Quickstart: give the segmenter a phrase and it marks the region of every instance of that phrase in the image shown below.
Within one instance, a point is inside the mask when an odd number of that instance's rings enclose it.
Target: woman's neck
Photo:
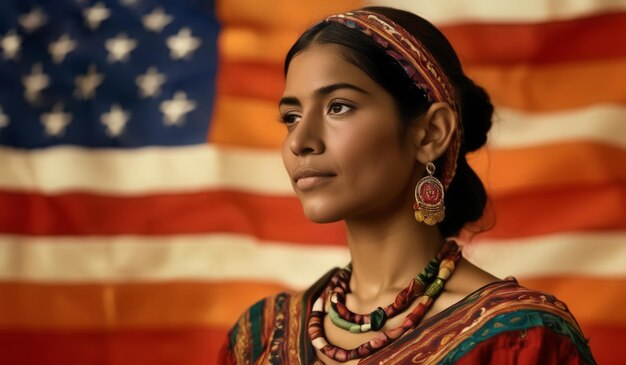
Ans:
[[[430,260],[434,258],[444,241],[436,226],[429,226],[416,222],[411,213],[403,210],[394,215],[381,219],[362,221],[350,220],[346,222],[348,244],[352,261],[352,271],[350,286],[353,295],[360,300],[368,302],[389,294],[398,292],[407,286],[412,278],[421,272]]]

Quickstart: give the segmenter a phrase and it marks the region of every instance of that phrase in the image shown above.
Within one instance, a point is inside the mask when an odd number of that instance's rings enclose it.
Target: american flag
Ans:
[[[197,144],[205,142],[215,94],[215,76],[217,69],[217,38],[219,27],[212,2],[185,1],[176,6],[142,1],[110,1],[92,2],[67,0],[55,2],[28,1],[2,2],[0,11],[3,15],[0,30],[2,68],[0,72],[3,87],[0,96],[2,130],[0,144],[19,149],[36,149],[62,145],[71,145],[92,148],[127,148]]]
[[[467,73],[490,92],[498,110],[489,145],[468,158],[488,188],[496,224],[493,230],[477,236],[465,248],[466,257],[499,276],[514,275],[526,286],[551,292],[567,303],[581,325],[599,364],[626,363],[626,264],[626,36],[626,0],[534,0],[513,3],[490,0],[411,1],[407,0],[290,1],[282,0],[163,1],[147,0],[6,0],[0,3],[0,364],[212,364],[228,330],[241,312],[257,300],[280,290],[305,288],[333,266],[344,265],[349,259],[341,224],[315,225],[305,219],[285,173],[278,149],[284,133],[275,107],[283,88],[282,64],[286,51],[302,31],[327,14],[375,4],[412,10],[439,25],[459,53]]]

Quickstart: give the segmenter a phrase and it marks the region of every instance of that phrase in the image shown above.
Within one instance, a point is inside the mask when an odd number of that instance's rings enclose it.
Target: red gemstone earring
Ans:
[[[433,175],[435,171],[435,165],[430,161],[426,166],[426,170],[429,175],[420,179],[417,184],[415,190],[415,197],[416,203],[414,206],[415,214],[415,218],[418,222],[422,222],[428,225],[433,225],[442,221],[445,217],[444,194],[444,188],[440,181],[435,177]]]

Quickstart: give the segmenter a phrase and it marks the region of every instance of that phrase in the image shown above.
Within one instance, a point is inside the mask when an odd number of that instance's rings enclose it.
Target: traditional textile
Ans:
[[[483,287],[447,309],[425,320],[417,327],[381,351],[361,360],[359,364],[397,364],[595,364],[586,340],[565,304],[548,294],[527,289],[518,285],[516,279],[507,279]],[[243,314],[229,334],[228,345],[222,350],[220,364],[234,365],[247,364],[323,364],[317,357],[306,333],[306,323],[313,301],[327,285],[335,270],[327,274],[305,292],[293,293],[282,293],[258,302]]]
[[[446,189],[453,179],[456,169],[456,163],[462,138],[462,123],[460,119],[459,108],[454,89],[444,72],[425,46],[402,27],[381,14],[365,10],[357,10],[327,17],[325,21],[338,23],[357,30],[370,37],[377,44],[384,49],[386,53],[399,63],[416,86],[425,92],[426,96],[430,102],[445,102],[457,112],[458,120],[456,129],[444,158],[441,173],[441,182]]]

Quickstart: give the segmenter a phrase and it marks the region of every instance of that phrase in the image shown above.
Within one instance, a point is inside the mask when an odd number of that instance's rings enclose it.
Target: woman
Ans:
[[[500,280],[463,259],[459,248],[452,239],[466,224],[480,219],[486,202],[485,188],[466,162],[465,154],[484,145],[494,109],[486,93],[465,76],[456,54],[444,36],[426,20],[401,10],[373,7],[328,17],[304,33],[289,51],[285,63],[286,87],[278,108],[288,132],[283,147],[283,161],[308,219],[320,223],[344,220],[352,263],[344,268],[332,270],[305,292],[279,294],[256,303],[243,315],[232,330],[220,361],[230,364],[595,364],[589,349],[575,321],[564,304],[550,295],[522,288],[513,278]]]

